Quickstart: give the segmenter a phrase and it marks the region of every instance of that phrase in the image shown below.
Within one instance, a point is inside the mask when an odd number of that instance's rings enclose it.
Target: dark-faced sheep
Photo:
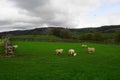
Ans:
[[[88,47],[88,53],[94,53],[95,52],[95,48],[92,48]]]
[[[64,49],[57,49],[55,50],[56,54],[62,54],[63,50]]]

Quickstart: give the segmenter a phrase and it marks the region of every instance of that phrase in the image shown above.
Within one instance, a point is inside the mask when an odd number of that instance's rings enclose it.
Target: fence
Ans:
[[[87,42],[94,43],[107,44],[120,44],[120,43],[113,42],[107,41],[90,41],[86,40],[88,41],[83,40],[73,39],[43,39],[29,38],[11,38],[12,41],[29,41],[42,42],[74,42],[83,43]]]

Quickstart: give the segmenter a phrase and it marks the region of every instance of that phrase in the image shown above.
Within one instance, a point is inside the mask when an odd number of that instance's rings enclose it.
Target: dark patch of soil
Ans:
[[[29,55],[8,55],[2,54],[1,53],[0,58],[18,58],[27,57]]]

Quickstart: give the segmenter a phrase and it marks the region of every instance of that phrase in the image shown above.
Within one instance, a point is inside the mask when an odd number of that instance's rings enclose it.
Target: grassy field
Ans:
[[[11,38],[30,38],[43,39],[61,39],[59,37],[47,35],[20,35],[22,36],[18,35],[20,36],[11,36]]]
[[[96,52],[93,54],[88,54],[87,50],[80,47],[82,43],[74,43],[46,42],[22,42],[18,41],[16,42],[11,42],[14,44],[18,44],[19,46],[17,50],[15,52],[17,56],[13,58],[6,58],[0,57],[0,80],[120,80],[120,45],[113,45],[95,44],[87,43],[88,46],[97,48],[96,49]],[[69,49],[71,48],[75,49],[75,50],[78,55],[76,56],[69,56],[68,53],[68,49]],[[58,48],[63,48],[64,50],[63,54],[61,55],[55,55],[55,49],[57,49]]]

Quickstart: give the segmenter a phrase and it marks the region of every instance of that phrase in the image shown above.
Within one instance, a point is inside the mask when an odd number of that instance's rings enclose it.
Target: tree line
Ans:
[[[103,35],[105,34],[100,32],[92,33],[84,33],[78,34],[74,33],[71,31],[69,30],[71,29],[64,29],[66,28],[61,29],[53,28],[49,28],[46,33],[48,35],[52,35],[60,37],[66,39],[77,39],[87,41],[101,41],[99,42],[108,41],[120,43],[120,31],[117,31],[115,34],[114,32],[115,36],[113,36],[111,34],[108,33],[108,35],[111,36],[113,37],[112,38],[107,36],[107,35]]]

